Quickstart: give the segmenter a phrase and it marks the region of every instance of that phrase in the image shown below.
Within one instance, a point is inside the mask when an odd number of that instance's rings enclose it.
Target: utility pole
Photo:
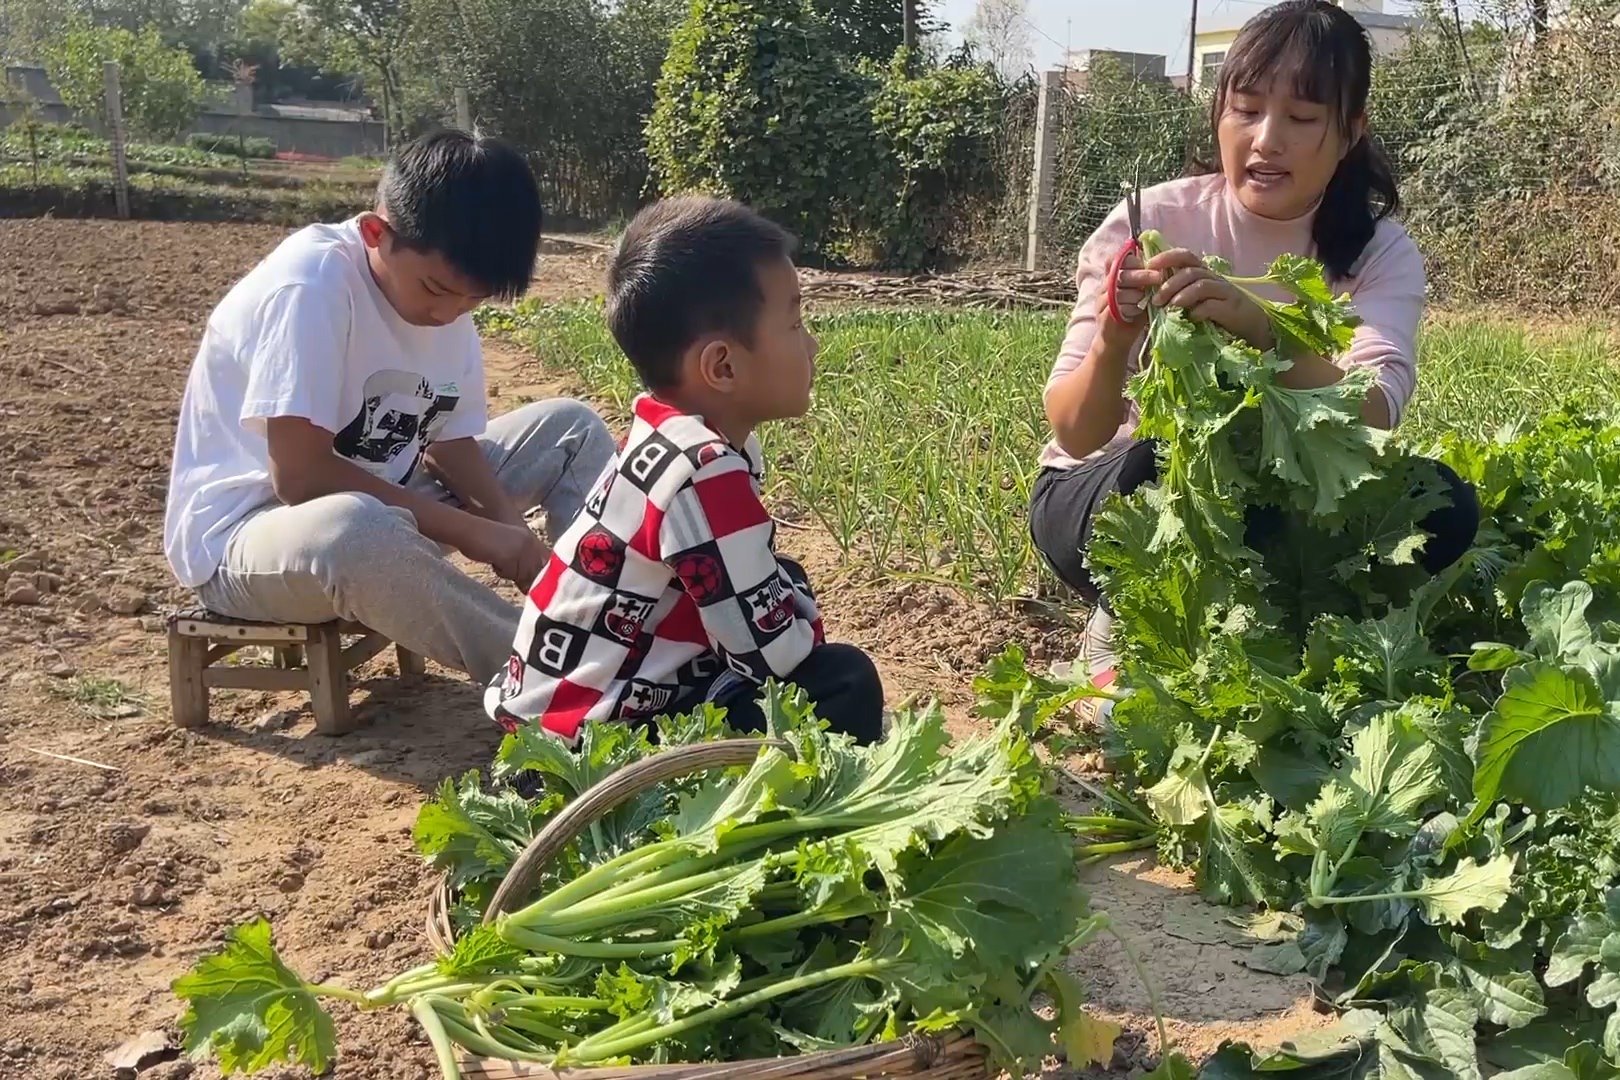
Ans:
[[[915,50],[917,46],[917,29],[918,15],[917,6],[918,0],[902,0],[903,36],[903,46],[908,50]]]
[[[1196,73],[1195,69],[1198,5],[1198,0],[1191,0],[1191,6],[1189,24],[1188,57],[1187,85],[1189,96],[1194,90]]]

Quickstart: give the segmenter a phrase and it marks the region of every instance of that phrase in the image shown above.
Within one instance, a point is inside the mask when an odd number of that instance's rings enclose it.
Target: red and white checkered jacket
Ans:
[[[807,584],[789,572],[774,552],[775,526],[761,500],[760,449],[752,436],[741,452],[703,422],[644,393],[635,400],[630,434],[594,488],[580,516],[560,536],[547,566],[527,596],[508,669],[485,690],[485,711],[508,731],[531,720],[571,743],[586,720],[642,721],[688,707],[741,680],[756,684],[788,677],[824,637],[821,620]]]

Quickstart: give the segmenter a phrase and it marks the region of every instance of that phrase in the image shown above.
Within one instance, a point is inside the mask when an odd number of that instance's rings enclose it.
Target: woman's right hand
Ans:
[[[1131,342],[1138,336],[1145,318],[1148,305],[1148,291],[1162,283],[1164,275],[1145,266],[1138,250],[1125,257],[1117,278],[1115,301],[1120,312],[1126,321],[1122,323],[1114,319],[1106,287],[1098,299],[1097,318],[1100,332],[1111,341]]]

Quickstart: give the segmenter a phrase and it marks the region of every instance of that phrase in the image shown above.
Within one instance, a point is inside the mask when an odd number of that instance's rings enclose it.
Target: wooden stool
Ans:
[[[275,624],[230,619],[200,608],[175,612],[167,620],[172,713],[176,726],[193,729],[208,724],[210,688],[230,688],[266,691],[308,690],[319,733],[341,735],[354,727],[349,707],[348,673],[392,644],[387,638],[356,623],[337,621],[320,624]],[[274,651],[275,667],[221,667],[218,663],[248,645],[270,645]],[[407,682],[426,672],[423,658],[396,645],[396,655],[402,682]],[[345,633],[362,639],[345,649],[341,641]]]

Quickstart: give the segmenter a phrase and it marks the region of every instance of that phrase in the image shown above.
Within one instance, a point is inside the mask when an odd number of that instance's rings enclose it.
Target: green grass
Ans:
[[[1605,413],[1620,407],[1620,325],[1570,321],[1532,328],[1500,317],[1448,312],[1432,317],[1420,340],[1419,390],[1400,429],[1406,439],[1426,440],[1448,430],[1486,440],[1504,425],[1544,414],[1563,404]]]
[[[115,679],[90,676],[79,676],[54,685],[55,692],[78,706],[90,716],[98,718],[121,718],[138,714],[144,702],[139,694]]]
[[[894,576],[939,579],[998,599],[1031,594],[1043,573],[1028,537],[1026,512],[1040,447],[1047,436],[1040,393],[1063,332],[1063,317],[1043,314],[940,311],[916,312],[834,312],[813,319],[821,344],[814,402],[807,417],[761,431],[773,504],[781,514],[820,520],[848,554]],[[1620,362],[1615,333],[1598,326],[1569,326],[1535,334],[1513,325],[1449,316],[1433,320],[1421,342],[1419,395],[1401,429],[1403,437],[1421,445],[1448,428],[1485,438],[1504,423],[1572,400],[1590,407],[1615,408]],[[622,416],[637,387],[633,373],[607,334],[598,305],[551,306],[527,301],[513,310],[485,310],[480,318],[487,331],[509,334],[534,353],[549,373],[566,378]]]

